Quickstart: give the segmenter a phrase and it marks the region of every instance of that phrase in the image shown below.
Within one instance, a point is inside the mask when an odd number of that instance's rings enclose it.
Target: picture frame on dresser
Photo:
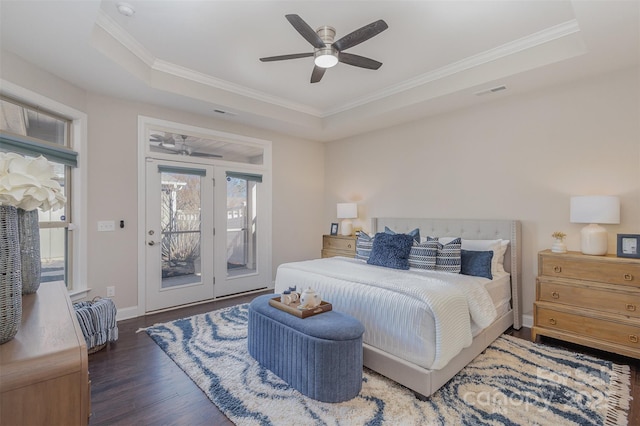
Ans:
[[[331,223],[330,235],[334,236],[338,234],[338,223]]]
[[[636,258],[640,259],[640,234],[617,234],[617,257]]]

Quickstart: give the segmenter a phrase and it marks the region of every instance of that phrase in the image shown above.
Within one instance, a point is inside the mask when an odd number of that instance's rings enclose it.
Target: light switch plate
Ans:
[[[98,221],[98,231],[101,232],[115,231],[115,221]]]

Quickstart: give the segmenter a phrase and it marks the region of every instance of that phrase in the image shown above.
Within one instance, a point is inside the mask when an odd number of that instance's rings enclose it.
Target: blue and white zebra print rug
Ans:
[[[187,374],[222,412],[237,425],[447,425],[451,424],[486,425],[608,425],[627,424],[630,395],[630,367],[590,357],[548,347],[505,335],[501,337],[427,401],[419,401],[410,390],[365,368],[362,390],[358,397],[343,403],[324,403],[308,398],[290,387],[278,377],[257,363],[247,352],[247,329],[248,305],[244,304],[151,327],[145,331]]]

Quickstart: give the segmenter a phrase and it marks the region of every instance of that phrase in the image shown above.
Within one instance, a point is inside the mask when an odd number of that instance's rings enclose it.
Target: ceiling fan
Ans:
[[[222,158],[222,155],[195,151],[194,148],[187,144],[188,135],[178,135],[182,139],[177,141],[174,134],[167,133],[164,135],[156,134],[152,134],[150,140],[153,146],[161,151],[182,155],[198,157],[215,158]]]
[[[322,26],[315,31],[299,16],[295,14],[287,14],[286,18],[291,24],[314,48],[313,52],[284,55],[260,58],[261,62],[267,62],[302,58],[309,57],[314,57],[314,66],[310,82],[315,84],[321,80],[327,68],[334,66],[339,62],[358,67],[375,70],[379,69],[382,63],[372,59],[357,55],[343,52],[345,50],[357,45],[375,36],[389,27],[384,20],[379,20],[358,29],[333,42],[336,32],[334,28],[329,26]]]

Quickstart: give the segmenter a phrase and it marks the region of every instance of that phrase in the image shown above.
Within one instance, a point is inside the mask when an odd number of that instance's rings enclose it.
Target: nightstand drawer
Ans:
[[[631,262],[627,263],[620,259],[614,262],[602,257],[602,261],[596,256],[586,256],[579,257],[550,255],[546,254],[540,256],[540,261],[539,270],[540,274],[549,277],[577,279],[608,283],[635,286],[640,287],[640,264]]]
[[[355,253],[355,239],[351,237],[342,238],[334,236],[323,236],[323,249],[334,250],[339,250],[351,252]]]
[[[631,317],[640,318],[640,289],[637,290],[633,288],[620,291],[615,286],[607,285],[577,285],[538,278],[538,296],[537,300],[546,302],[555,303],[608,312]]]
[[[323,245],[321,255],[323,258],[337,256],[349,257],[354,258],[356,255],[356,236],[327,235],[323,235]]]
[[[640,323],[636,321],[636,324],[627,324],[619,322],[614,322],[599,318],[588,317],[573,313],[541,307],[536,304],[535,309],[535,326],[537,327],[566,332],[580,336],[587,335],[591,338],[620,345],[640,351]]]

